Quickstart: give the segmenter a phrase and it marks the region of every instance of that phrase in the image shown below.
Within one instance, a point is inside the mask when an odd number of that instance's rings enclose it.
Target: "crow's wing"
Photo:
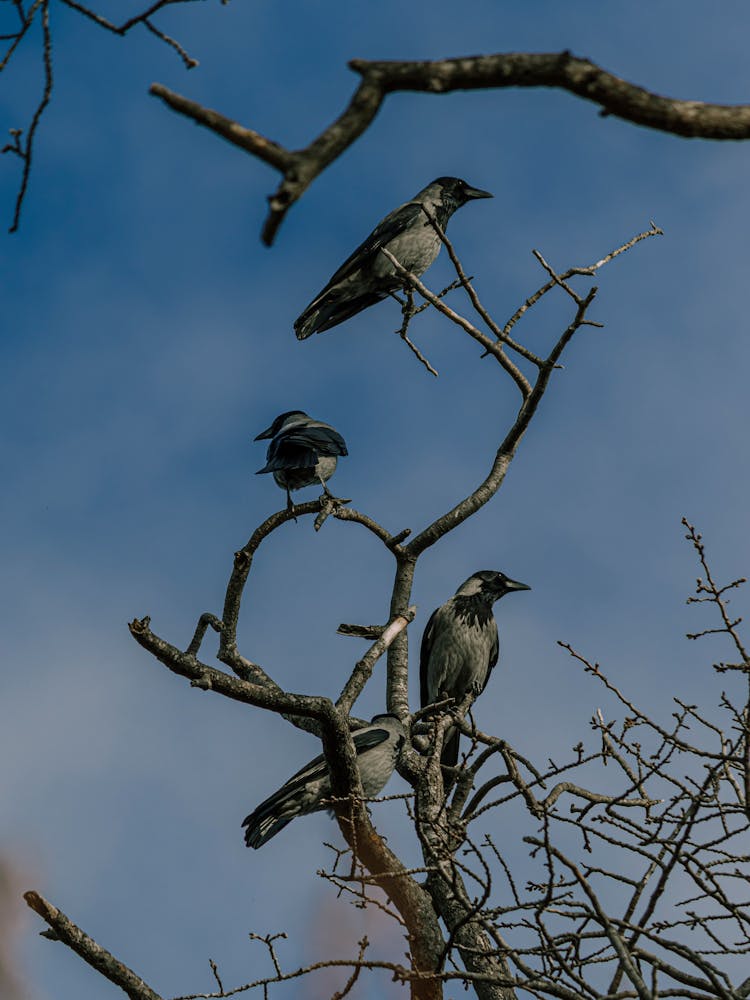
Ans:
[[[326,786],[321,784],[329,778],[328,770],[323,757],[318,756],[299,771],[280,788],[257,806],[242,822],[242,827],[247,827],[245,838],[247,846],[258,848],[272,838],[296,816],[323,808],[320,804],[315,802],[316,786],[319,794]]]
[[[297,445],[287,442],[279,443],[276,439],[267,450],[267,463],[262,469],[258,470],[256,474],[266,473],[288,469],[299,469],[312,468],[317,464],[318,456],[316,451],[307,446]]]
[[[271,450],[285,448],[289,445],[304,447],[314,450],[320,455],[331,456],[344,456],[348,454],[346,444],[342,436],[332,427],[323,423],[312,423],[298,426],[293,426],[281,432],[269,448],[269,458]]]
[[[271,441],[267,453],[267,463],[262,469],[258,470],[258,474],[289,469],[313,468],[317,463],[320,456],[344,456],[348,454],[344,439],[334,428],[322,423],[316,423],[290,428],[281,432]]]
[[[429,681],[428,677],[430,654],[433,646],[434,634],[438,619],[438,613],[441,608],[437,608],[432,614],[426,626],[422,637],[420,651],[420,706],[423,708],[430,703],[429,690]]]
[[[323,755],[319,755],[301,769],[243,820],[242,826],[247,828],[245,837],[247,845],[258,848],[267,842],[297,816],[324,808],[318,796],[326,797],[330,788],[330,784],[320,784],[329,780],[328,766]],[[377,727],[368,729],[352,734],[357,756],[381,744],[391,736],[387,729]]]
[[[354,733],[352,738],[355,746],[355,750],[358,756],[367,751],[379,745],[387,740],[391,734],[386,728],[369,728]]]
[[[324,776],[328,776],[328,767],[323,754],[316,757],[287,781],[282,788],[287,790],[298,787],[312,780],[317,780]],[[375,747],[387,740],[390,736],[388,729],[377,727],[369,727],[353,733],[353,743],[358,756],[364,752]]]
[[[285,798],[287,794],[296,790],[307,784],[329,776],[328,767],[323,754],[317,756],[292,776],[279,790],[266,800],[269,803],[277,798]],[[389,739],[389,731],[384,728],[377,727],[364,729],[354,733],[353,738],[356,753],[359,755]]]
[[[488,667],[484,682],[480,694],[484,691],[486,687],[493,669],[497,664],[499,656],[499,640],[497,627],[495,626],[492,644],[490,649]]]
[[[386,216],[375,228],[363,243],[359,246],[353,252],[334,274],[326,286],[316,298],[317,301],[332,286],[345,279],[357,270],[384,246],[407,229],[422,213],[421,203],[413,202],[407,202]]]
[[[318,781],[329,776],[328,768],[322,753],[312,760],[297,772],[262,804],[270,806],[284,799],[290,794],[302,788],[308,784]]]

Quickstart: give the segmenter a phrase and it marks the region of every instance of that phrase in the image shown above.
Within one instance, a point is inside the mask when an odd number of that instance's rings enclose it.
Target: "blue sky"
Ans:
[[[174,9],[158,21],[202,61],[191,73],[147,32],[112,38],[70,12],[54,7],[56,92],[38,135],[34,172],[19,234],[0,237],[2,424],[2,673],[0,677],[0,850],[23,888],[37,888],[165,995],[212,989],[208,957],[237,984],[264,972],[265,958],[246,933],[289,932],[282,953],[290,966],[323,950],[350,953],[366,919],[350,907],[339,925],[330,890],[313,874],[330,859],[321,841],[340,838],[324,815],[294,823],[259,854],[244,849],[239,821],[318,748],[281,720],[190,689],[146,656],[128,636],[126,621],[149,612],[157,632],[184,647],[202,610],[219,612],[233,552],[284,498],[269,479],[253,477],[265,454],[251,439],[280,411],[299,406],[340,428],[350,447],[334,486],[392,530],[422,527],[481,480],[516,404],[514,391],[458,332],[430,312],[420,317],[412,335],[441,373],[434,381],[392,335],[400,316],[387,303],[301,345],[292,334],[293,319],[379,218],[438,174],[456,174],[496,195],[457,214],[450,233],[488,308],[502,320],[543,280],[532,247],[558,267],[590,263],[655,220],[666,231],[602,271],[593,316],[607,327],[580,332],[496,500],[422,559],[416,581],[416,640],[430,612],[475,568],[500,568],[534,588],[498,606],[503,660],[477,710],[477,721],[541,760],[573,745],[602,698],[555,645],[562,638],[604,663],[632,694],[667,715],[673,693],[714,705],[719,695],[709,664],[725,650],[685,642],[702,620],[683,604],[697,571],[679,523],[685,513],[704,531],[718,577],[748,572],[747,213],[750,146],[679,140],[598,116],[593,106],[554,91],[390,97],[370,131],[319,179],[289,215],[271,251],[258,241],[267,197],[278,181],[270,169],[164,109],[146,90],[155,79],[292,147],[303,145],[342,109],[356,83],[348,58],[424,58],[513,50],[572,50],[635,82],[672,96],[731,102],[747,94],[750,16],[744,3],[552,3],[397,4],[204,4]],[[338,622],[384,620],[392,565],[361,529],[329,522],[318,536],[302,521],[279,532],[257,557],[241,624],[242,649],[291,690],[335,695],[362,646],[334,634]],[[38,923],[19,901],[19,966],[28,1000],[99,999],[110,989],[69,952],[37,937]],[[0,88],[0,126],[18,125],[41,85],[37,52],[27,44]],[[532,348],[548,343],[571,314],[562,299],[519,328]],[[0,159],[0,216],[10,222],[18,175],[13,158]],[[381,824],[408,855],[414,850],[397,808],[385,807]],[[383,707],[382,667],[356,708],[367,716]],[[434,289],[451,279],[442,259],[428,275]],[[392,985],[373,979],[359,995],[385,996]]]

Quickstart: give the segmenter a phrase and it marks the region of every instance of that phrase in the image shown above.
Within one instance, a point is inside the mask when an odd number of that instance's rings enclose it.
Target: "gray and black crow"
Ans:
[[[459,702],[468,694],[479,695],[483,692],[499,656],[498,628],[492,610],[494,602],[510,592],[532,589],[525,584],[511,579],[499,571],[483,570],[475,573],[460,586],[453,597],[433,612],[423,634],[420,653],[420,683],[422,708],[447,696]],[[446,734],[441,759],[442,765],[455,767],[458,761],[459,731],[451,728]]]
[[[493,197],[490,193],[473,187],[458,177],[440,177],[425,187],[410,200],[387,215],[335,273],[327,284],[294,323],[295,335],[301,340],[333,327],[405,286],[403,280],[397,275],[392,264],[379,249],[386,247],[405,268],[418,276],[422,275],[438,256],[441,246],[441,240],[423,210],[423,205],[444,231],[450,218],[456,210],[472,199]]]
[[[295,817],[330,808],[331,789],[329,771],[324,756],[320,755],[306,765],[244,819],[246,845],[257,849],[271,839]],[[391,776],[404,739],[404,729],[397,717],[389,714],[380,714],[373,717],[371,725],[354,732],[353,738],[364,795],[368,798],[378,795]]]
[[[332,497],[326,483],[336,469],[338,456],[346,456],[348,452],[344,438],[330,425],[313,419],[300,409],[281,413],[266,430],[256,436],[255,440],[272,439],[267,451],[267,463],[256,474],[273,473],[274,480],[281,488],[286,490],[288,509],[294,509],[290,491],[320,482],[325,493]]]

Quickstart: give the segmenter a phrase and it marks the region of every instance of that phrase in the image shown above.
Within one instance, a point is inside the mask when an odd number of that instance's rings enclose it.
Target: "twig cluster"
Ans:
[[[482,925],[509,967],[507,985],[539,997],[684,997],[736,997],[748,994],[733,983],[734,958],[750,953],[750,923],[746,885],[750,862],[744,781],[744,731],[737,732],[741,712],[722,696],[728,730],[677,699],[672,725],[665,726],[639,709],[605,674],[600,665],[560,643],[625,713],[622,721],[608,720],[600,709],[590,721],[598,746],[588,751],[579,743],[566,765],[551,761],[543,771],[517,759],[507,744],[474,732],[478,752],[468,760],[447,814],[456,823],[518,825],[512,821],[513,809],[520,809],[538,823],[538,832],[524,837],[539,874],[520,887],[512,876],[514,844],[501,846],[488,833],[478,847],[487,866],[474,867],[471,880],[489,897],[494,879],[500,879],[507,900],[503,905],[477,908],[473,920]],[[464,789],[492,759],[502,758],[502,771],[478,789],[466,807]]]
[[[54,82],[53,73],[53,38],[50,24],[52,0],[10,0],[17,16],[17,25],[13,30],[0,36],[0,44],[5,43],[7,47],[0,58],[0,73],[7,71],[22,42],[33,36],[35,24],[39,23],[41,39],[42,92],[29,123],[25,128],[14,127],[9,130],[10,140],[0,151],[14,155],[22,162],[21,175],[10,232],[16,232],[19,226],[22,208],[27,191],[32,167],[35,141],[41,120],[52,96]],[[59,4],[80,14],[101,28],[120,36],[125,36],[139,24],[176,52],[187,69],[197,66],[199,62],[189,55],[179,42],[156,25],[153,18],[165,8],[192,2],[196,0],[155,0],[144,10],[117,24],[76,0],[59,0]]]

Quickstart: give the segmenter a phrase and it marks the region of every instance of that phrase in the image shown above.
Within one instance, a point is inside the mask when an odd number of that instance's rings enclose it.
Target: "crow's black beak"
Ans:
[[[272,438],[273,435],[272,431],[272,427],[270,427],[258,435],[253,439],[256,441]]]
[[[494,198],[493,194],[483,190],[468,186],[464,190],[464,194],[467,199],[471,199]]]
[[[521,582],[508,579],[505,582],[505,586],[508,591],[521,590],[531,590],[531,587]]]

